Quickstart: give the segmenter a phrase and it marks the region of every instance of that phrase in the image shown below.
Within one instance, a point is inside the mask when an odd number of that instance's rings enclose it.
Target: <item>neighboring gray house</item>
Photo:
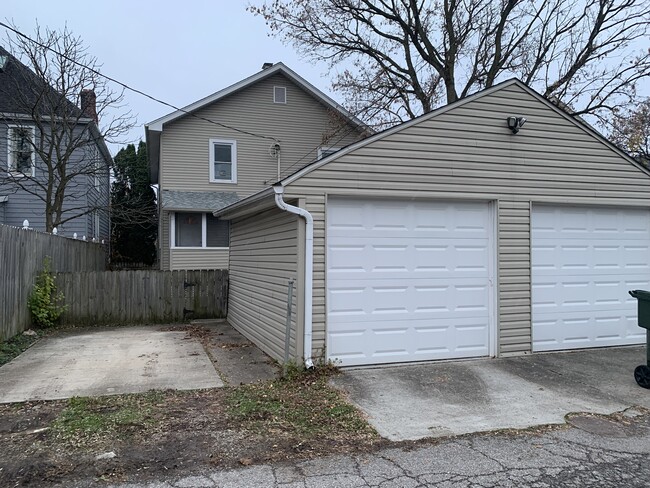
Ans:
[[[544,351],[644,343],[645,331],[637,326],[636,301],[627,294],[630,289],[650,289],[650,172],[585,124],[578,121],[517,80],[510,80],[363,140],[281,179],[278,183],[216,213],[231,224],[229,322],[277,360],[283,358],[287,279],[296,278],[298,310],[293,324],[291,357],[339,361],[343,366],[521,354]],[[514,123],[527,121],[516,134],[507,125],[509,117]],[[313,218],[313,242],[309,237]]]
[[[260,72],[177,111],[149,123],[145,126],[152,181],[159,184],[159,255],[162,269],[211,269],[228,267],[230,237],[228,223],[214,218],[212,212],[244,198],[317,159],[358,140],[369,133],[368,129],[339,105],[281,63],[273,65],[266,63]]]
[[[74,105],[41,80],[26,66],[0,46],[0,224],[22,226],[24,220],[28,220],[30,228],[44,231],[46,226],[45,203],[42,198],[50,181],[52,189],[62,179],[74,176],[66,185],[62,218],[66,221],[56,229],[60,235],[104,239],[109,239],[109,195],[110,191],[109,170],[112,160],[107,147],[98,129],[94,92],[84,89],[80,94],[81,108]],[[52,146],[65,152],[67,143],[49,144],[53,137],[74,141],[72,155],[65,174],[60,174],[56,164],[49,171],[45,161],[39,157],[39,151],[47,152]],[[65,133],[69,125],[71,135]],[[52,161],[56,163],[57,157],[53,156]]]

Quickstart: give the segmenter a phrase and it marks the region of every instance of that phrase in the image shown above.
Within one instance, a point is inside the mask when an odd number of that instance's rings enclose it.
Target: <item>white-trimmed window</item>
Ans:
[[[340,148],[336,147],[319,147],[318,150],[318,159],[323,159],[340,150]]]
[[[34,128],[30,127],[14,126],[9,126],[7,136],[8,146],[8,172],[17,175],[22,175],[35,176]]]
[[[211,213],[189,212],[176,212],[171,214],[170,231],[171,248],[229,248],[230,229],[229,222],[214,217]]]
[[[274,103],[279,104],[286,104],[287,102],[286,91],[286,87],[280,86],[273,86]]]
[[[210,139],[210,181],[216,183],[236,183],[237,179],[237,145],[235,140]]]

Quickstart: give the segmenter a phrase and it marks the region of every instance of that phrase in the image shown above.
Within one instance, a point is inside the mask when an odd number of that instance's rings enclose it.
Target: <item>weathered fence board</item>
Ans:
[[[224,318],[227,312],[228,274],[227,270],[187,270],[169,271],[147,270],[123,270],[121,271],[104,271],[61,273],[56,274],[57,287],[64,295],[67,309],[61,318],[62,324],[75,325],[91,325],[177,322],[189,318]]]
[[[52,271],[64,271],[68,272],[96,270],[101,271],[106,269],[105,248],[100,244],[61,237],[35,231],[0,225],[0,341],[19,333],[31,326],[31,317],[26,304],[37,276],[42,269],[44,260],[47,255],[51,258]]]

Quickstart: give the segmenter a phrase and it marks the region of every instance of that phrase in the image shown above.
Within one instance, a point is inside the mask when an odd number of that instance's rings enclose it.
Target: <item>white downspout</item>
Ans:
[[[281,184],[273,185],[275,193],[275,201],[277,206],[282,210],[298,215],[304,219],[306,224],[305,247],[304,293],[304,363],[306,368],[313,368],[313,363],[311,355],[312,351],[312,317],[313,273],[313,217],[307,210],[288,204],[283,199],[284,188]]]

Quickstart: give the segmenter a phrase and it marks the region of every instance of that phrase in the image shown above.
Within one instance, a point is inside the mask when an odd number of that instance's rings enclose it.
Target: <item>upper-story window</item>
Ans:
[[[285,104],[287,103],[286,96],[286,87],[278,86],[274,86],[273,90],[274,96],[274,103],[281,104]]]
[[[210,181],[217,183],[236,183],[237,179],[236,171],[237,169],[237,150],[236,141],[232,140],[210,139]]]
[[[34,134],[34,130],[30,127],[24,127],[10,126],[8,129],[8,172],[20,175],[25,175],[34,176],[35,171]]]

